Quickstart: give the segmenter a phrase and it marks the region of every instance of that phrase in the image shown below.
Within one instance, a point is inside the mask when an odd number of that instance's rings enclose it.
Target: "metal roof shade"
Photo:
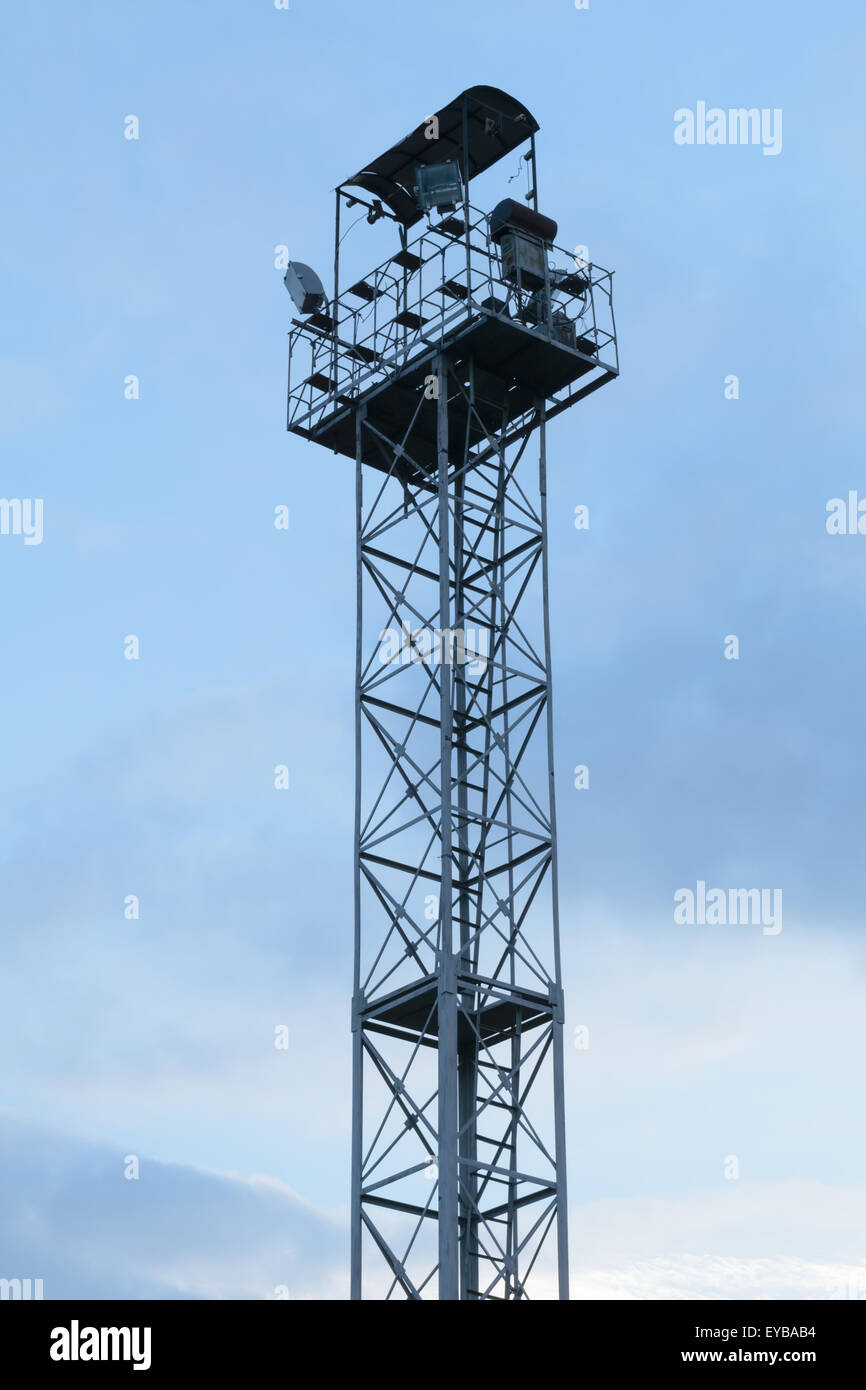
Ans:
[[[466,90],[436,113],[439,124],[439,139],[428,139],[425,132],[429,127],[430,117],[340,187],[360,187],[383,201],[407,228],[423,217],[414,196],[415,168],[420,163],[435,163],[457,158],[465,177],[471,180],[530,138],[540,127],[526,107],[502,90],[487,86],[474,86]],[[464,102],[467,114],[468,149],[464,161],[463,140]]]

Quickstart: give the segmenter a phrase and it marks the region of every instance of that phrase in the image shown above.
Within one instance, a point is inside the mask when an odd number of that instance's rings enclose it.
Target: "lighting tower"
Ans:
[[[307,265],[290,264],[285,280],[299,313],[290,330],[288,430],[356,460],[357,582],[354,993],[353,997],[352,1298],[372,1297],[512,1299],[568,1293],[562,993],[558,928],[546,527],[546,422],[618,375],[611,274],[555,246],[556,224],[538,211],[534,117],[499,89],[473,86],[336,189],[333,296]],[[341,276],[341,213],[355,206],[369,223],[390,220],[394,243],[387,259],[364,277]],[[469,201],[470,182],[526,144],[527,195],[480,212]]]

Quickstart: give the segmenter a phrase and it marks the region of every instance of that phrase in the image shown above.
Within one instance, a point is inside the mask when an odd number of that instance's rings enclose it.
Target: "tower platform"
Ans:
[[[470,1043],[477,1038],[488,1047],[550,1022],[554,1012],[554,1001],[542,994],[522,988],[510,987],[502,981],[486,981],[472,975],[458,973],[456,990],[460,999],[458,1015],[458,1043]],[[360,1010],[360,1017],[368,1029],[408,1041],[435,1046],[439,1031],[437,1007],[437,977],[429,976],[365,1004]]]
[[[458,368],[463,357],[474,366],[474,402],[456,392],[449,401],[451,427],[462,442],[468,429],[470,448],[484,448],[490,435],[497,435],[504,425],[522,428],[540,398],[549,403],[548,418],[595,390],[617,375],[616,365],[601,361],[599,346],[589,334],[576,338],[574,346],[558,341],[545,324],[530,327],[504,311],[480,309],[451,329],[436,345]],[[412,431],[410,463],[426,472],[436,468],[435,414],[416,416],[428,376],[432,345],[421,340],[414,354],[398,372],[355,393],[337,392],[314,425],[290,424],[291,431],[353,459],[356,451],[356,413],[363,405],[367,420],[391,442]],[[365,431],[363,463],[387,472],[393,465],[393,452],[377,448],[374,434]],[[332,381],[324,377],[319,384],[330,390]]]

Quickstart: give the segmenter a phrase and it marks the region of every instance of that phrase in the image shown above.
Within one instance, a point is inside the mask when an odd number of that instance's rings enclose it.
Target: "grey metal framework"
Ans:
[[[531,206],[536,210],[534,119],[519,103],[494,88],[472,88],[440,111],[437,139],[427,122],[337,191],[334,300],[291,326],[288,425],[294,432],[355,459],[357,482],[355,953],[353,1010],[352,1297],[381,1297],[483,1299],[568,1298],[562,993],[558,923],[546,522],[546,422],[618,374],[611,274],[547,243],[543,287],[506,270],[488,217],[469,203],[470,178],[528,140]],[[344,291],[340,284],[340,205],[346,201],[397,223],[395,255]],[[411,169],[453,157],[461,163],[464,203],[443,221],[423,218],[411,196]]]

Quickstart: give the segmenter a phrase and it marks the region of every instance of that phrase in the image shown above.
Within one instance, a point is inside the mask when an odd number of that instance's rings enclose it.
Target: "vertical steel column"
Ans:
[[[546,708],[549,779],[549,819],[551,831],[551,905],[553,921],[554,981],[556,997],[553,1002],[552,1042],[553,1064],[555,1155],[556,1160],[558,1293],[560,1301],[569,1299],[569,1265],[564,1084],[564,1002],[562,979],[558,892],[558,860],[556,822],[554,745],[549,601],[546,461],[546,405],[543,399],[538,402],[540,517],[541,521],[544,648],[547,687]]]
[[[536,152],[535,138],[533,133],[530,139],[530,163],[532,186],[531,191],[533,209],[538,212],[537,175]]]
[[[452,770],[452,684],[450,663],[443,661],[440,668],[440,836],[441,872],[437,999],[438,1045],[438,1196],[439,1300],[459,1300],[458,1233],[458,1127],[456,962],[453,951]],[[444,635],[451,630],[448,399],[447,358],[440,352],[433,361],[438,388],[437,417],[439,582],[439,626],[443,636],[443,649],[448,645]]]
[[[352,1045],[353,1067],[351,1185],[351,1256],[350,1297],[354,1301],[362,1298],[362,1249],[361,1176],[363,1153],[363,1039],[360,1014],[363,1002],[360,996],[361,946],[361,885],[360,848],[362,793],[362,739],[361,688],[363,653],[362,607],[363,595],[362,539],[363,529],[363,489],[362,438],[364,411],[362,406],[356,413],[356,620],[355,735],[354,873],[354,975],[352,1007]]]
[[[340,212],[341,192],[339,186],[335,191],[336,201],[335,210],[334,275],[334,294],[331,308],[333,321],[332,336],[331,373],[333,384],[330,391],[336,396],[337,389],[339,352],[339,317],[340,295]]]
[[[454,737],[457,779],[457,864],[459,884],[458,913],[460,948],[460,973],[465,976],[473,971],[470,944],[472,896],[467,885],[470,874],[468,767],[466,623],[467,609],[464,585],[466,540],[465,535],[464,502],[467,462],[464,441],[459,466],[455,468],[453,546],[454,625],[457,636],[454,673]],[[476,1299],[478,1288],[477,1225],[475,1210],[477,1195],[477,1118],[478,1088],[476,1039],[467,1026],[458,1040],[458,1083],[459,1153],[460,1295],[463,1300]],[[465,1008],[471,1012],[476,994],[472,987],[464,987],[460,996]],[[474,405],[474,362],[467,363],[470,402]]]
[[[471,211],[469,195],[470,172],[469,165],[469,141],[468,104],[464,95],[461,113],[461,171],[463,183],[463,213],[466,256],[466,287],[470,301],[473,292],[471,246]]]

